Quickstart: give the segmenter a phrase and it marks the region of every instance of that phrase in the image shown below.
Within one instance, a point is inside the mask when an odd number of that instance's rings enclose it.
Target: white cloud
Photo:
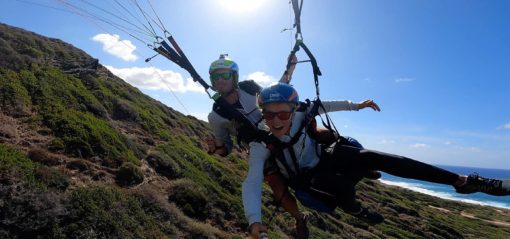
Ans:
[[[470,147],[458,146],[454,148],[458,149],[457,150],[473,153],[480,153],[483,151],[480,148],[472,146]]]
[[[430,148],[430,145],[425,144],[421,143],[417,143],[410,145],[410,147],[415,148]]]
[[[130,40],[120,40],[119,35],[103,34],[96,34],[91,40],[101,43],[103,46],[103,50],[108,53],[112,55],[122,59],[125,61],[135,61],[138,57],[133,53],[136,49],[136,46],[132,44]]]
[[[412,78],[398,78],[394,80],[396,84],[397,83],[401,83],[412,82],[415,80]]]
[[[504,129],[510,129],[510,123],[508,123],[504,125],[503,128]]]
[[[277,82],[279,80],[277,80],[272,76],[266,74],[266,73],[258,71],[259,72],[254,72],[249,74],[245,79],[254,80],[263,87],[266,87],[272,84]]]
[[[146,67],[142,68],[138,67],[126,68],[117,68],[110,66],[106,66],[111,72],[132,85],[138,88],[142,89],[174,91],[183,93],[188,91],[205,93],[204,89],[197,83],[193,82],[192,78],[188,78],[184,80],[181,74],[168,70],[163,70],[153,67]]]
[[[378,142],[381,144],[393,144],[397,143],[393,140],[391,140],[383,139]]]

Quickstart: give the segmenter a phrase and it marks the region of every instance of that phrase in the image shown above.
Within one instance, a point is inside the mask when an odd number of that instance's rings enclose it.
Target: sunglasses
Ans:
[[[227,72],[223,73],[214,73],[210,74],[210,79],[214,81],[219,80],[221,78],[225,80],[229,80],[233,77],[233,73],[231,72]]]
[[[291,116],[293,112],[294,111],[290,111],[272,112],[268,112],[266,111],[262,113],[265,120],[272,120],[276,117],[281,120],[288,120]]]

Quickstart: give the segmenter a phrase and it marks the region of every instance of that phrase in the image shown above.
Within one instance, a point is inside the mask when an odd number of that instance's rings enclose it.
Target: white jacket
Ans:
[[[246,178],[243,184],[242,192],[242,196],[245,214],[250,224],[257,222],[261,222],[261,201],[263,174],[263,170],[264,164],[270,155],[270,151],[263,142],[251,142],[249,145],[250,149],[249,160],[249,170]],[[297,143],[292,146],[298,161],[298,165],[300,169],[313,168],[319,163],[321,150],[320,146],[306,133],[306,129],[303,129],[303,132]],[[359,104],[348,101],[322,101],[326,112],[359,110]],[[296,112],[292,119],[292,123],[289,135],[282,136],[279,140],[283,142],[289,142],[293,135],[297,134],[305,117],[308,112]],[[285,149],[284,152],[286,160],[291,160],[288,149]],[[279,168],[284,176],[287,175],[285,169],[282,165],[278,164]],[[319,113],[321,114],[325,112],[319,107]],[[309,106],[307,111],[311,110],[313,106]],[[294,165],[292,163],[287,165]]]

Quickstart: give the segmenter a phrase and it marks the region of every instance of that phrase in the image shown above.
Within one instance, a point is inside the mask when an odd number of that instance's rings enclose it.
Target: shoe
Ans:
[[[454,186],[457,193],[464,194],[469,194],[477,192],[482,192],[490,195],[499,196],[505,196],[510,195],[510,180],[503,180],[487,178],[482,177],[475,173],[470,175],[469,175],[465,184],[461,186]]]
[[[384,217],[378,213],[372,211],[367,208],[362,207],[361,206],[360,211],[353,213],[348,213],[368,223],[373,224],[378,224],[383,222],[384,221]]]
[[[301,218],[300,219],[296,219],[296,225],[295,223],[296,233],[297,234],[296,237],[298,239],[308,239],[309,237],[309,231],[307,226],[308,216],[310,215],[306,214],[302,214]]]
[[[376,180],[380,178],[381,178],[381,173],[378,171],[374,170],[370,170],[365,173],[364,177],[371,180]]]

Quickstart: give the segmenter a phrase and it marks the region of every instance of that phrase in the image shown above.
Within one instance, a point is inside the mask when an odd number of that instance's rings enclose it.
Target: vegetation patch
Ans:
[[[122,186],[129,186],[138,184],[142,182],[143,182],[144,178],[142,170],[136,165],[130,162],[127,162],[122,164],[117,173],[116,178],[117,183]]]
[[[146,213],[137,199],[122,192],[111,188],[99,187],[101,188],[80,188],[74,191],[70,197],[69,214],[68,223],[61,229],[68,238],[169,238],[164,233],[168,228],[161,224],[150,215]]]
[[[165,176],[169,178],[174,179],[181,177],[183,172],[182,171],[181,167],[179,165],[176,161],[166,154],[162,153],[158,151],[153,151],[155,152],[150,153],[148,157],[146,159],[150,166],[154,168],[158,174]]]
[[[176,162],[182,170],[183,177],[189,179],[198,184],[203,186],[207,190],[208,200],[218,211],[209,213],[209,218],[220,220],[232,220],[242,225],[246,223],[243,212],[241,200],[241,184],[243,180],[240,172],[235,172],[226,166],[215,157],[210,156],[204,151],[198,148],[196,142],[193,142],[189,137],[181,135],[171,136],[167,144],[158,146],[157,150]]]
[[[59,190],[63,190],[67,189],[70,184],[70,180],[69,177],[59,170],[47,167],[44,166],[37,169],[34,173],[39,182],[41,182],[51,188],[55,188]]]
[[[212,205],[210,205],[207,190],[201,186],[188,179],[181,179],[174,182],[174,186],[170,189],[169,194],[169,200],[177,205],[188,216],[202,220],[205,220],[209,216],[208,213],[212,210]]]
[[[14,176],[30,184],[36,184],[36,179],[34,175],[35,170],[38,168],[38,165],[30,160],[27,156],[15,149],[6,145],[0,144],[0,173],[9,175]]]

